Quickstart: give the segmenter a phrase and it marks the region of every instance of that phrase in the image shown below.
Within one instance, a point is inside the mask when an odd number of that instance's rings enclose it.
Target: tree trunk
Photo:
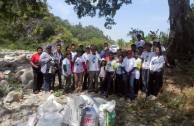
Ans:
[[[169,18],[170,24],[170,28],[169,43],[169,47],[171,54],[172,54],[177,58],[184,56],[192,56],[194,53],[194,17],[192,13],[192,11],[190,7],[190,0],[168,0],[170,14]]]

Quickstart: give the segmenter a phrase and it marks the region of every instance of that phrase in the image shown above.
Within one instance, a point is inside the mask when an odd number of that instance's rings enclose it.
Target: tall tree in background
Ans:
[[[174,55],[181,56],[184,54],[189,55],[194,54],[194,18],[190,5],[190,0],[168,0],[169,5],[170,17],[169,15],[170,25],[170,31],[169,42],[169,46],[171,51]]]

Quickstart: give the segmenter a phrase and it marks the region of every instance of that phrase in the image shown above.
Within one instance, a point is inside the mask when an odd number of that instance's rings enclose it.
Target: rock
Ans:
[[[26,54],[26,59],[28,59],[29,60],[32,56],[34,54]]]
[[[3,74],[5,75],[9,75],[11,72],[11,70],[6,70],[6,72],[5,70]]]
[[[29,84],[30,81],[33,80],[34,77],[33,72],[32,70],[28,71],[25,71],[20,77],[20,79],[23,85],[24,83],[25,85]]]
[[[23,92],[22,91],[18,92],[14,91],[11,91],[11,93],[10,91],[4,100],[4,103],[9,103],[16,102],[23,98]]]
[[[8,84],[9,83],[5,80],[1,80],[0,82],[0,86],[7,86]]]
[[[14,61],[15,58],[13,56],[9,55],[5,55],[4,57],[4,61],[8,62],[13,61]]]
[[[34,80],[30,80],[28,84],[26,86],[27,89],[32,89],[33,88]]]
[[[12,112],[10,110],[2,106],[0,106],[0,117],[2,117],[7,114],[10,114]]]

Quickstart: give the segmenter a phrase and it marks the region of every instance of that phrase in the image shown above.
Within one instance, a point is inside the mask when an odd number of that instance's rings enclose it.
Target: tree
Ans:
[[[125,45],[125,41],[122,39],[118,39],[117,42],[118,45],[122,50]]]
[[[170,22],[170,30],[169,41],[169,45],[168,45],[172,53],[178,57],[188,56],[189,55],[194,54],[194,17],[192,13],[192,11],[190,7],[190,0],[178,0],[180,1],[172,0],[168,0],[170,12],[169,20]]]
[[[168,45],[173,55],[177,54],[178,55],[187,54],[185,55],[191,54],[189,55],[194,54],[194,19],[191,8],[190,7],[190,0],[168,0],[170,13],[169,19],[170,21],[170,28],[169,45]],[[109,22],[106,20],[105,27],[111,28],[110,27],[110,25],[116,24],[115,23],[113,19],[115,14],[116,14],[117,9],[118,11],[122,5],[125,4],[131,4],[133,0],[93,0],[89,1],[81,0],[83,1],[77,0],[65,0],[65,2],[71,5],[74,5],[74,9],[77,14],[79,18],[86,16],[90,16],[93,17],[97,14],[95,13],[98,12],[99,17],[104,17],[107,19],[110,18]]]

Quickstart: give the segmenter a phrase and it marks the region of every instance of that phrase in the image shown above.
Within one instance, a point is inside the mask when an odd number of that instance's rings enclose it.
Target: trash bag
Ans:
[[[80,126],[98,126],[98,121],[99,123],[98,118],[98,116],[95,109],[91,106],[88,106],[84,108],[84,114],[82,120],[82,125]]]
[[[79,96],[71,96],[67,98],[68,100],[66,111],[66,114],[69,115],[65,117],[68,118],[69,122],[69,125],[72,126],[80,126],[83,115],[83,109],[85,106],[85,102],[83,98]],[[69,110],[69,114],[68,112]],[[67,119],[66,120],[67,122]]]

